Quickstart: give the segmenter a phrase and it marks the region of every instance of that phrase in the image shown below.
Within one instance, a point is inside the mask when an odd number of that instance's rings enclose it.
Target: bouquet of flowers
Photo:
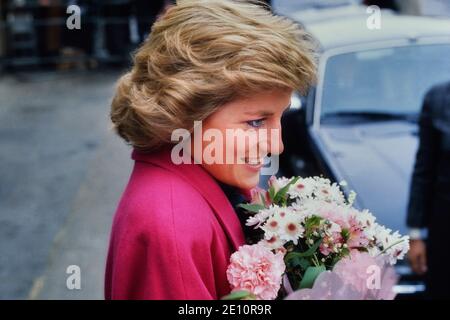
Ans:
[[[273,299],[283,297],[287,299],[392,299],[396,296],[392,289],[397,280],[393,266],[397,260],[403,258],[409,249],[409,239],[377,223],[375,217],[367,210],[360,211],[353,207],[356,194],[352,191],[346,198],[341,189],[345,182],[338,184],[321,177],[307,177],[280,178],[270,177],[268,190],[258,189],[252,190],[252,199],[250,203],[239,205],[250,214],[246,224],[262,231],[262,239],[255,244],[242,246],[231,257],[226,274],[233,292],[224,299]]]

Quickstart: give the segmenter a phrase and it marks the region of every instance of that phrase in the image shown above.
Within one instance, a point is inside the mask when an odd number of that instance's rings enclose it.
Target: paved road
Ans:
[[[103,271],[110,225],[116,204],[130,171],[129,149],[110,131],[108,113],[115,80],[119,72],[108,72],[33,73],[25,75],[0,77],[0,299],[52,298],[87,299],[102,298]],[[66,267],[73,264],[81,266],[81,290],[67,290],[66,285]]]

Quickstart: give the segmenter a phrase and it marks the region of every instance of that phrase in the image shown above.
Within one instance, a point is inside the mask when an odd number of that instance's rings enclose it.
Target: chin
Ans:
[[[251,189],[257,186],[260,178],[258,173],[258,175],[243,178],[238,180],[235,185],[239,188],[244,189]]]
[[[242,170],[242,167],[233,168],[227,171],[218,171],[208,170],[211,167],[205,167],[216,179],[224,183],[234,187],[247,190],[255,187],[258,185],[260,178],[260,172],[250,172],[247,170]]]

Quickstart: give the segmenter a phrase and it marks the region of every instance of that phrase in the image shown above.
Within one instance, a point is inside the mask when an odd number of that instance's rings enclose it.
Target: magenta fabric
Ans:
[[[226,278],[226,269],[229,263],[230,255],[244,243],[244,234],[238,218],[230,203],[215,179],[198,164],[188,164],[174,165],[170,158],[170,149],[154,154],[146,154],[133,150],[132,157],[135,161],[131,177],[118,205],[112,228],[105,277],[105,299],[217,299],[229,293],[230,288]],[[249,197],[249,190],[244,194]]]

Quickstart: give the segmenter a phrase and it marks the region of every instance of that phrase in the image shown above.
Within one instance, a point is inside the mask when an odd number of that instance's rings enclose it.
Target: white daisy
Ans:
[[[356,192],[352,190],[349,194],[348,199],[347,201],[349,206],[352,206],[356,198],[357,194]]]
[[[304,199],[311,198],[315,189],[315,180],[312,178],[300,178],[297,182],[290,186],[290,187],[287,193],[291,199],[300,198],[300,199]]]
[[[358,212],[355,217],[358,222],[362,225],[364,229],[364,233],[368,239],[372,240],[375,239],[377,230],[377,226],[376,219],[374,215],[368,210],[366,209],[362,211],[358,211]]]
[[[323,183],[324,184],[318,184],[316,191],[316,195],[318,199],[331,203],[335,203],[339,205],[345,205],[345,198],[339,186],[335,182],[331,185]]]
[[[291,241],[295,244],[297,244],[298,243],[298,239],[304,236],[304,232],[305,230],[300,221],[298,217],[294,214],[288,214],[283,220],[283,224],[280,229],[280,239],[283,240],[287,241]]]
[[[260,243],[268,248],[272,250],[276,250],[282,248],[283,248],[283,246],[286,241],[281,240],[280,237],[279,237],[275,235],[270,236],[272,237],[266,238],[264,239],[259,242]]]
[[[283,218],[278,214],[276,214],[267,219],[267,221],[261,227],[261,229],[265,232],[265,236],[266,238],[270,238],[273,236],[278,236],[280,233],[280,229],[283,223]]]

